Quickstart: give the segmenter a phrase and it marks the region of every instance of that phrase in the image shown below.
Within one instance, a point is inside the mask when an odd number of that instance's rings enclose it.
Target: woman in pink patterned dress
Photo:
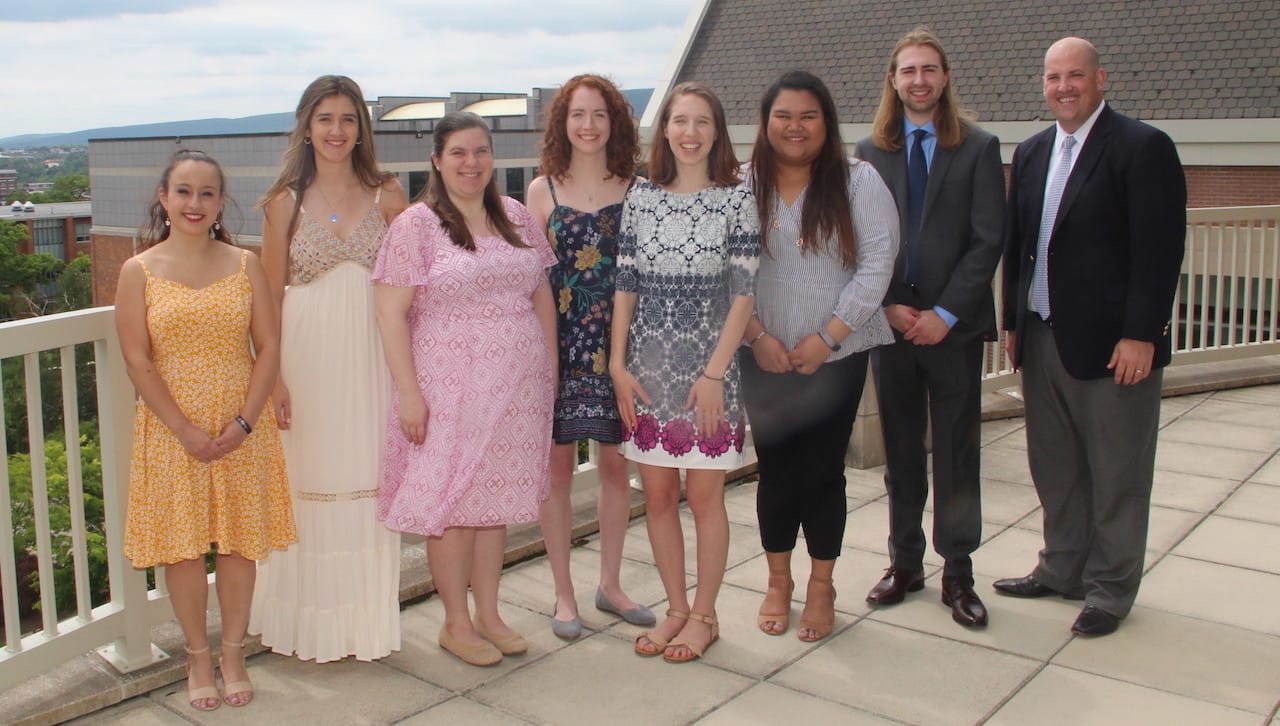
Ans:
[[[421,202],[410,207],[389,227],[374,270],[378,323],[395,389],[379,496],[379,518],[391,529],[425,535],[432,579],[445,607],[445,623],[438,636],[441,647],[472,665],[492,665],[528,649],[524,639],[504,623],[498,611],[498,587],[508,524],[535,521],[548,491],[547,469],[554,395],[555,309],[545,270],[556,262],[541,227],[522,204],[499,195],[494,181],[492,139],[483,119],[473,114],[453,111],[436,124],[430,179]],[[468,586],[477,602],[474,623],[467,603]]]

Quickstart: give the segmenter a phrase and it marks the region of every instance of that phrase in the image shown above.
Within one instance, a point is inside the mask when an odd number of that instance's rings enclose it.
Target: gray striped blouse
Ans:
[[[840,350],[832,353],[826,362],[836,361],[853,353],[893,342],[894,337],[881,305],[892,274],[899,245],[899,222],[896,205],[889,190],[871,164],[850,158],[849,196],[857,242],[857,267],[851,271],[843,266],[835,239],[825,240],[819,251],[802,252],[795,242],[801,235],[801,214],[806,188],[789,207],[775,193],[772,220],[766,231],[768,252],[761,254],[756,281],[756,312],[765,330],[791,350],[804,338],[819,331],[834,314],[853,330],[842,343]]]

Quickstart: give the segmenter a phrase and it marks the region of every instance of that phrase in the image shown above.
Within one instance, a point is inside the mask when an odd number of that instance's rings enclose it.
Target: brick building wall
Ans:
[[[114,295],[119,275],[119,271],[124,261],[133,255],[133,238],[129,236],[104,235],[94,233],[92,237],[91,245],[93,296],[93,306],[108,306],[114,304]]]
[[[1267,205],[1280,204],[1280,166],[1243,167],[1239,166],[1186,166],[1186,171],[1189,208]]]

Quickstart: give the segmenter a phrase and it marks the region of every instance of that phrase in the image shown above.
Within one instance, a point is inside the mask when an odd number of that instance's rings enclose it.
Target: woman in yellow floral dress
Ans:
[[[254,255],[235,247],[221,220],[226,184],[220,165],[201,151],[179,150],[164,170],[143,236],[144,251],[123,264],[116,295],[117,330],[129,374],[140,396],[136,415],[124,552],[138,568],[163,565],[172,605],[188,643],[188,699],[196,710],[212,710],[220,704],[206,630],[207,589],[204,557],[213,543],[218,553],[216,569],[222,628],[223,702],[243,707],[254,697],[245,667],[243,647],[258,560],[294,541],[295,532],[277,426],[267,404],[279,364],[278,324],[261,266]]]

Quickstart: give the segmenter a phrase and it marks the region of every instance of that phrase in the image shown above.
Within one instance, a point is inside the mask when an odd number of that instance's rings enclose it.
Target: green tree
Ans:
[[[57,609],[62,614],[75,607],[75,596],[69,480],[67,470],[67,450],[62,436],[60,431],[45,441],[46,481]],[[96,423],[81,423],[79,440],[84,511],[91,597],[94,606],[105,601],[108,593],[106,544],[105,539],[101,456]],[[33,557],[37,551],[30,455],[25,453],[10,454],[7,464],[10,481],[13,520],[14,554],[18,559]],[[20,583],[20,587],[30,587],[33,595],[39,589],[38,573],[33,572],[29,582]]]
[[[43,202],[49,203],[56,202],[66,202],[81,201],[90,188],[89,177],[83,174],[62,174],[54,179],[52,188],[41,195]]]
[[[81,253],[73,260],[66,264],[56,283],[56,298],[53,312],[63,312],[84,309],[92,306],[92,262],[88,255]]]
[[[32,254],[19,253],[19,245],[30,238],[26,226],[7,220],[0,220],[0,321],[16,317],[41,314],[44,310],[44,300],[38,286],[53,279],[63,268],[63,263],[48,253]]]

